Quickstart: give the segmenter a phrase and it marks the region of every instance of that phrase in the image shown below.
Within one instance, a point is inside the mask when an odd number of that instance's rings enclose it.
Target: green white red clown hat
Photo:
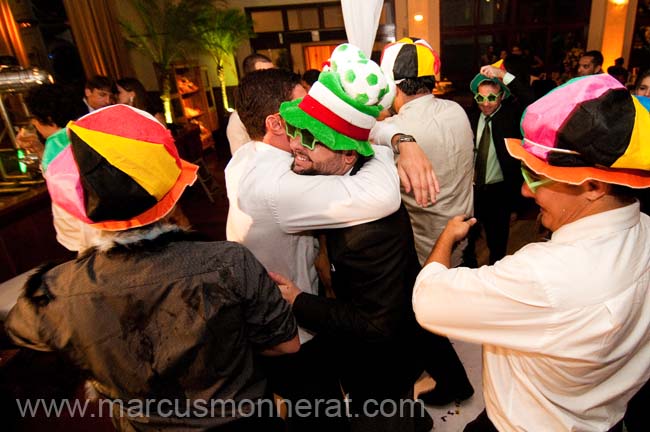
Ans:
[[[171,133],[150,114],[126,105],[113,105],[98,110],[69,123],[67,127],[48,140],[42,166],[48,189],[53,202],[76,218],[96,228],[104,230],[123,230],[147,225],[161,219],[171,211],[187,186],[194,184],[198,167],[180,159]]]
[[[395,95],[395,85],[392,79],[387,78],[377,64],[368,58],[358,47],[347,43],[338,46],[333,52],[329,61],[305,98],[282,103],[280,113],[283,119],[289,124],[299,129],[306,129],[322,144],[333,150],[354,150],[364,156],[370,156],[374,153],[368,139],[371,128],[375,125],[377,117],[381,111],[391,105]]]
[[[591,179],[636,188],[650,187],[650,114],[638,99],[631,96],[628,90],[614,78],[606,73],[576,78],[557,88],[528,107],[524,113],[521,124],[524,140],[506,138],[507,149],[512,156],[522,161],[536,173],[560,182],[578,184]]]

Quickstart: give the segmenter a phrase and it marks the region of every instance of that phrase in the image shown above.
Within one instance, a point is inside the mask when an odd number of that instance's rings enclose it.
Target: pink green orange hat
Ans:
[[[606,73],[576,78],[557,88],[528,107],[524,113],[521,123],[523,140],[506,138],[507,149],[512,156],[522,161],[536,173],[560,182],[578,184],[591,179],[636,188],[650,187],[650,114],[637,98],[631,96],[628,90],[614,78]]]
[[[161,219],[171,211],[187,186],[194,184],[198,167],[180,159],[170,132],[148,113],[125,105],[113,105],[93,112],[77,120],[48,140],[42,166],[48,189],[53,202],[76,218],[98,229],[114,231],[144,226]]]
[[[376,118],[382,110],[391,106],[395,93],[395,83],[387,78],[376,63],[366,57],[358,47],[347,43],[338,46],[333,52],[326,67],[304,98],[282,103],[280,113],[283,119],[289,124],[299,129],[306,129],[322,144],[333,150],[354,150],[364,156],[370,156],[374,154],[368,139],[370,131],[376,122]]]

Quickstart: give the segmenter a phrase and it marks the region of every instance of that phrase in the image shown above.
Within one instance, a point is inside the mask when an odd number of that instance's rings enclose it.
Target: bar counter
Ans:
[[[0,193],[0,282],[5,281],[47,261],[62,260],[74,258],[75,254],[57,243],[52,221],[51,202],[45,184],[30,186],[26,192],[12,194]]]

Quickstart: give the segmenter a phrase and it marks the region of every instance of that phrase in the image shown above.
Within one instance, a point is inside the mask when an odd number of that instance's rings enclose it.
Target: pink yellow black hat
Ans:
[[[44,175],[52,201],[76,218],[98,229],[115,231],[144,226],[161,219],[171,211],[186,187],[194,183],[198,167],[180,159],[170,132],[148,113],[125,105],[113,105],[93,112],[69,124],[67,128],[48,139],[42,165]]]
[[[506,143],[510,155],[522,161],[536,173],[557,181],[576,185],[591,179],[636,188],[650,187],[650,114],[637,98],[632,97],[627,89],[608,73],[576,78],[557,88],[528,107],[524,113],[521,123],[523,140],[507,138]]]

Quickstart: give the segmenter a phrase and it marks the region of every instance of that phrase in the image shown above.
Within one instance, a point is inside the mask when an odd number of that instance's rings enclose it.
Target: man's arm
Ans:
[[[355,175],[330,176],[317,176],[299,175],[289,171],[282,176],[277,184],[266,186],[271,189],[269,203],[277,222],[285,232],[290,233],[327,228],[337,228],[361,224],[387,216],[397,210],[401,202],[398,178],[390,149],[374,146],[375,154]]]
[[[465,216],[457,216],[450,221],[436,243],[430,256],[415,282],[412,302],[417,321],[424,328],[432,332],[471,342],[496,345],[531,352],[541,349],[548,341],[549,329],[557,328],[557,312],[553,305],[553,300],[539,284],[539,278],[535,271],[548,255],[548,251],[530,244],[525,251],[505,258],[493,266],[484,266],[478,269],[460,268],[448,269],[452,246],[465,236],[471,225],[476,222],[473,218],[465,222]]]
[[[415,141],[400,141],[400,137],[404,136],[404,131],[400,131],[396,125],[388,121],[380,121],[375,124],[371,131],[371,139],[376,145],[389,146],[393,149],[395,154],[399,154],[397,161],[398,174],[402,185],[406,193],[413,192],[417,203],[424,207],[430,203],[435,203],[437,194],[440,190],[438,181],[430,161],[424,152]]]
[[[370,341],[386,336],[373,323],[371,317],[362,313],[356,305],[303,292],[289,279],[280,274],[269,272],[272,279],[276,282],[283,297],[293,307],[293,311],[301,326],[317,333],[333,335],[345,335]]]
[[[300,347],[300,341],[297,333],[291,340],[284,342],[278,344],[269,348],[262,350],[259,354],[266,356],[276,356],[286,354],[294,353],[298,351]]]
[[[300,346],[296,323],[288,303],[282,298],[275,285],[268,275],[263,267],[250,251],[243,246],[237,245],[241,252],[241,261],[233,261],[234,264],[239,264],[241,268],[235,270],[235,274],[239,276],[238,285],[239,293],[242,297],[242,304],[248,339],[259,351],[263,355],[272,356],[296,352]]]

